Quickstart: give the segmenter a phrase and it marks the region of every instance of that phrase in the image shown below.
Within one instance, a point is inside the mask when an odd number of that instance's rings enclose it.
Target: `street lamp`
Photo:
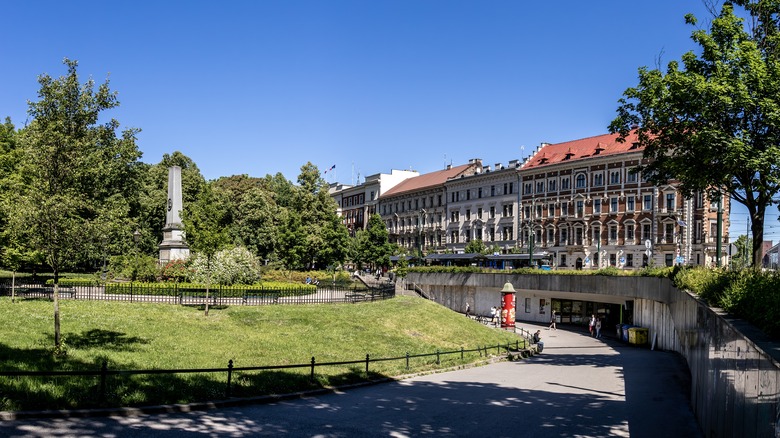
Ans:
[[[420,263],[422,266],[422,261],[423,253],[422,255],[423,241],[423,227],[426,210],[422,208],[419,213],[418,220],[418,254],[420,259]]]
[[[138,243],[140,239],[141,233],[137,228],[133,233],[134,244],[135,254],[135,260],[133,272],[133,276],[132,281],[135,281],[137,277],[138,269]]]

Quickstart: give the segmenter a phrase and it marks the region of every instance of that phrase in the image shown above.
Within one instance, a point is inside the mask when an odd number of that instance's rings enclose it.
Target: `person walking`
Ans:
[[[596,321],[595,325],[596,331],[596,338],[600,338],[600,332],[602,327],[602,323],[600,318],[597,318]]]
[[[596,319],[595,315],[592,315],[590,320],[589,323],[589,329],[590,335],[591,337],[595,336],[595,331]]]
[[[497,308],[494,306],[492,306],[491,309],[491,323],[494,325],[496,325],[497,319]]]
[[[556,330],[557,330],[556,325],[556,311],[554,310],[552,310],[551,323],[549,329]]]

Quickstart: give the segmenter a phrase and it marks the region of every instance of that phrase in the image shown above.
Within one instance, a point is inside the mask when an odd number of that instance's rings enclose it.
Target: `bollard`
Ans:
[[[368,378],[369,370],[369,354],[366,354],[365,365],[365,369],[366,375]]]
[[[311,382],[314,382],[314,376],[315,362],[315,358],[316,357],[312,356],[311,361],[311,371],[310,378]]]
[[[233,366],[233,362],[232,359],[230,359],[228,365],[227,385],[226,392],[226,397],[229,398],[231,397],[231,382]]]

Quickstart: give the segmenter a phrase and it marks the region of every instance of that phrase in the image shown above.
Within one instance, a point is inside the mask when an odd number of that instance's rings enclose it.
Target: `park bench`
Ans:
[[[247,293],[243,295],[242,300],[243,305],[247,305],[248,302],[252,300],[257,301],[265,302],[270,299],[274,304],[278,304],[278,302],[280,295],[279,293],[260,292],[256,292],[252,291]]]

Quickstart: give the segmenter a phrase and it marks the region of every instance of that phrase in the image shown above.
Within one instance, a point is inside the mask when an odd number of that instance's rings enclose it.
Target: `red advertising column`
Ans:
[[[501,304],[502,302],[500,321],[501,319],[501,328],[515,328],[515,291],[511,283],[507,282],[504,286],[501,292]]]

